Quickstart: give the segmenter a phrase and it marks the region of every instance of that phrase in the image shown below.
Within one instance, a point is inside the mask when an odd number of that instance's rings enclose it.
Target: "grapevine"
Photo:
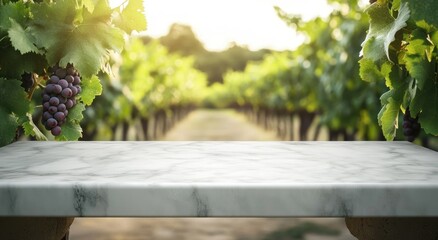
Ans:
[[[379,123],[387,140],[392,140],[396,137],[397,129],[399,125],[400,112],[404,114],[403,131],[408,140],[413,141],[422,128],[426,134],[438,136],[438,79],[437,64],[438,56],[437,52],[438,42],[438,18],[436,14],[438,7],[438,1],[432,0],[417,1],[413,0],[378,0],[371,4],[366,11],[370,18],[369,29],[362,45],[362,58],[360,62],[360,73],[363,80],[370,82],[377,82],[384,80],[389,90],[380,97],[382,107],[378,115]]]
[[[421,128],[420,124],[418,122],[418,117],[414,118],[410,115],[410,110],[408,109],[410,108],[406,109],[403,119],[403,131],[404,135],[408,141],[413,142],[418,135],[419,135]]]
[[[125,43],[124,37],[134,31],[141,31],[146,29],[146,21],[143,11],[143,4],[141,0],[127,0],[122,5],[112,8],[107,0],[90,1],[72,0],[42,1],[14,1],[2,0],[0,4],[0,46],[2,53],[0,57],[0,98],[5,100],[0,102],[0,132],[0,146],[8,144],[17,138],[16,134],[22,132],[27,136],[31,136],[39,140],[55,139],[60,140],[78,140],[82,135],[82,129],[80,125],[85,107],[92,104],[96,96],[102,94],[102,85],[96,74],[109,71],[109,60],[111,54],[121,52]],[[41,124],[37,123],[36,119],[41,119]]]

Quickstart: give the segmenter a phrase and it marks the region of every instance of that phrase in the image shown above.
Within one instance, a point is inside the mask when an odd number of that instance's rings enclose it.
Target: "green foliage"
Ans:
[[[215,105],[220,107],[228,105],[251,106],[254,110],[263,109],[275,110],[283,113],[298,114],[305,112],[320,115],[320,124],[324,125],[334,131],[348,131],[354,134],[358,139],[376,139],[380,138],[377,120],[374,116],[378,114],[379,96],[383,91],[384,85],[380,80],[383,76],[380,68],[370,59],[361,60],[362,71],[359,72],[359,53],[368,25],[366,17],[358,7],[339,2],[334,6],[336,10],[326,19],[318,18],[305,22],[298,16],[290,15],[278,8],[275,8],[280,18],[298,31],[306,36],[306,43],[291,52],[273,53],[266,55],[263,61],[249,63],[243,72],[235,71],[227,73],[224,77],[224,85],[214,85],[206,102],[210,105]],[[368,80],[370,84],[360,80],[359,74]]]
[[[82,138],[82,130],[79,124],[84,117],[83,114],[84,109],[85,111],[85,105],[81,103],[78,103],[78,104],[71,109],[70,109],[68,117],[68,121],[62,126],[62,131],[61,135],[57,136],[56,139],[59,140],[65,141],[69,140],[78,140],[81,136]]]
[[[120,56],[115,55],[112,60],[114,76],[107,74],[101,74],[101,81],[104,94],[93,102],[93,107],[91,111],[86,111],[86,118],[82,123],[88,131],[96,131],[96,139],[107,139],[113,137],[115,133],[113,129],[124,122],[133,125],[144,119],[149,119],[159,112],[163,112],[167,115],[174,114],[172,110],[176,107],[185,107],[198,104],[203,99],[207,82],[205,74],[194,68],[194,59],[190,57],[182,57],[173,53],[169,53],[167,49],[157,41],[151,41],[146,45],[139,39],[133,38],[128,43]]]
[[[0,146],[10,143],[14,139],[16,135],[16,131],[17,127],[21,125],[26,118],[26,114],[29,110],[29,102],[26,98],[26,95],[23,88],[20,86],[21,82],[17,80],[0,78],[0,98],[3,101],[0,101],[0,119],[3,119],[0,122],[0,129],[2,133],[0,136]]]
[[[223,76],[228,70],[243,71],[249,61],[259,61],[263,59],[263,56],[271,51],[267,49],[252,51],[244,46],[240,46],[235,43],[231,43],[228,49],[219,52],[213,51],[207,51],[204,47],[193,31],[190,26],[179,24],[173,24],[170,29],[167,35],[160,38],[160,43],[168,49],[170,53],[176,53],[185,56],[195,56],[195,68],[207,74],[209,85],[210,85],[216,82],[223,83]],[[147,43],[152,40],[143,37],[143,41]]]
[[[23,29],[15,20],[11,19],[10,18],[11,24],[11,25],[8,31],[8,35],[12,44],[16,51],[17,49],[21,54],[25,54],[31,52],[36,53],[40,53],[40,50],[34,45],[35,39],[31,34],[30,32]]]
[[[32,5],[31,10],[33,14],[33,22],[29,25],[29,30],[38,41],[36,43],[39,48],[45,49],[48,62],[51,66],[59,63],[60,67],[65,67],[69,63],[73,64],[83,75],[88,77],[96,73],[102,66],[108,58],[108,50],[120,51],[124,44],[123,33],[120,29],[109,26],[107,22],[111,20],[111,10],[107,2],[102,0],[97,2],[93,12],[90,12],[80,4],[70,0],[61,0],[54,3],[43,3]]]
[[[102,93],[102,86],[98,77],[96,76],[91,76],[93,77],[89,78],[82,79],[81,86],[82,84],[82,92],[79,94],[80,98],[85,105],[91,105],[96,96],[101,95]]]
[[[2,52],[0,59],[0,97],[5,100],[0,103],[0,114],[5,121],[1,121],[0,128],[2,133],[0,137],[0,147],[14,140],[19,127],[23,128],[25,135],[34,137],[39,140],[46,140],[46,130],[40,131],[41,126],[33,120],[40,119],[41,111],[36,111],[32,116],[31,106],[40,108],[41,98],[34,93],[39,91],[48,77],[49,67],[57,65],[63,67],[72,64],[79,70],[82,78],[82,91],[79,97],[79,102],[74,108],[70,110],[67,123],[62,126],[62,135],[55,139],[62,140],[76,140],[81,137],[82,130],[79,124],[83,117],[82,113],[85,109],[85,105],[91,105],[96,96],[102,94],[102,87],[100,81],[95,75],[100,71],[106,71],[111,54],[120,53],[125,43],[125,35],[135,31],[140,31],[146,28],[143,5],[141,0],[128,0],[121,6],[111,9],[108,0],[59,0],[55,1],[0,1],[0,45]],[[20,86],[21,82],[13,79],[20,79],[23,73],[32,73],[36,81],[27,92]]]
[[[437,55],[436,46],[437,42],[433,40],[437,33],[438,21],[435,13],[438,9],[437,2],[432,0],[420,1],[422,2],[406,0],[396,1],[386,0],[376,2],[369,7],[367,12],[370,17],[370,26],[363,45],[363,57],[360,61],[360,67],[361,77],[367,81],[376,81],[385,79],[385,83],[389,89],[381,98],[382,109],[378,115],[379,123],[387,140],[393,140],[396,136],[400,111],[404,112],[408,106],[413,116],[418,116],[420,124],[426,133],[438,136],[438,112],[437,103],[438,95],[437,88],[438,84],[437,71]]]
[[[121,12],[115,20],[115,25],[126,32],[139,31],[146,29],[147,25],[146,19],[145,19],[143,11],[143,1],[129,1],[127,5]]]
[[[398,13],[398,17],[394,19],[388,11],[388,7],[386,5],[377,3],[371,5],[367,10],[367,12],[370,17],[370,25],[368,33],[363,44],[363,50],[364,58],[370,59],[374,61],[380,60],[386,55],[390,61],[389,50],[389,46],[395,39],[395,34],[401,29],[406,26],[407,26],[406,22],[409,18],[410,12],[406,4],[402,4]]]
[[[32,115],[33,114],[28,113],[26,114],[27,118],[23,125],[22,124],[25,134],[26,135],[35,137],[37,140],[46,141],[48,140],[46,136],[41,132],[37,125],[33,122]]]
[[[424,0],[420,1],[414,0],[403,0],[401,1],[408,4],[411,11],[412,20],[420,27],[425,25],[425,24],[434,26],[435,28],[438,27],[438,16],[436,12],[438,8],[438,2],[434,0]]]

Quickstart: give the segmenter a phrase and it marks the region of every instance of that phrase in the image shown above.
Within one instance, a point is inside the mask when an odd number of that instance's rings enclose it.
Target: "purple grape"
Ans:
[[[80,77],[76,76],[74,78],[73,84],[76,85],[80,84],[81,80],[80,81]]]
[[[46,121],[51,118],[53,118],[52,114],[48,113],[50,112],[45,111],[43,114],[43,120]]]
[[[69,88],[72,90],[72,96],[76,96],[78,94],[78,90],[77,87],[73,86]]]
[[[56,106],[50,106],[48,109],[48,111],[49,113],[54,114],[58,111]]]
[[[73,83],[74,79],[75,78],[71,75],[67,75],[65,78],[65,80],[69,83]]]
[[[55,84],[57,85],[54,85],[54,90],[52,91],[56,94],[57,94],[61,93],[62,89],[62,88],[59,84]]]
[[[404,115],[403,119],[403,133],[407,140],[411,142],[415,140],[415,138],[419,135],[421,130],[421,126],[419,122],[418,121],[418,117],[417,115],[414,119],[411,115],[409,108],[407,108]]]
[[[48,102],[50,99],[50,95],[46,94],[43,94],[43,102]]]
[[[64,97],[68,98],[72,97],[73,94],[71,89],[70,88],[66,88],[62,90],[61,95]]]
[[[78,85],[77,88],[78,90],[78,94],[81,93],[82,89],[81,90],[81,86]]]
[[[68,87],[68,83],[65,79],[61,79],[61,81],[60,79],[58,83],[62,88],[63,89],[64,89]]]
[[[68,110],[69,109],[73,107],[73,101],[70,99],[69,98],[65,104]]]
[[[50,103],[48,102],[44,102],[43,106],[43,110],[46,111],[49,109],[50,105]]]
[[[53,118],[49,118],[46,122],[46,124],[49,128],[53,128],[57,126],[58,124],[57,120]]]
[[[31,89],[35,83],[35,81],[33,77],[32,73],[28,73],[26,72],[21,75],[21,86],[27,91]]]
[[[58,126],[54,127],[52,130],[51,128],[51,133],[55,136],[57,136],[61,134],[61,128]]]
[[[55,86],[54,84],[47,84],[45,90],[46,93],[49,94],[53,92],[54,92],[54,87],[55,89],[54,85]]]
[[[404,135],[407,136],[413,135],[414,131],[412,128],[405,128],[403,131]]]
[[[421,126],[417,120],[416,123],[415,121],[412,125],[412,128],[415,130],[420,131],[421,127]]]
[[[53,84],[55,84],[59,82],[60,78],[58,76],[54,75],[53,74],[50,78],[50,82]]]
[[[57,97],[51,97],[49,101],[50,105],[54,106],[58,106],[60,101],[59,100]]]
[[[63,103],[65,103],[67,100],[68,99],[62,96],[57,97],[59,98],[60,102],[60,104]]]
[[[65,118],[65,116],[63,112],[58,112],[54,114],[54,118],[59,122],[63,121]]]
[[[60,103],[62,104],[59,104],[57,109],[58,109],[59,112],[64,112],[66,109],[66,105],[64,103]]]

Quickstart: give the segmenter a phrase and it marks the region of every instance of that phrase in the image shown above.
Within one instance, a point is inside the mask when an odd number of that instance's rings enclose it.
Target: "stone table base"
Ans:
[[[69,228],[75,218],[55,217],[0,217],[0,239],[17,240],[55,240],[68,239],[68,234]]]
[[[438,239],[438,218],[431,217],[431,218],[400,217],[396,218],[380,217],[374,218],[346,218],[345,221],[348,228],[352,234],[360,240],[390,240],[394,239],[401,240],[410,240],[414,239],[429,240],[434,240]]]

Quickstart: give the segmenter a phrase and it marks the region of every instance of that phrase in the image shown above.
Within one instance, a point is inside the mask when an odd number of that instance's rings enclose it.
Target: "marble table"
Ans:
[[[407,142],[215,142],[19,142],[0,148],[0,216],[14,217],[23,216],[77,217],[81,216],[142,217],[294,217],[386,217],[438,216],[438,153]]]

